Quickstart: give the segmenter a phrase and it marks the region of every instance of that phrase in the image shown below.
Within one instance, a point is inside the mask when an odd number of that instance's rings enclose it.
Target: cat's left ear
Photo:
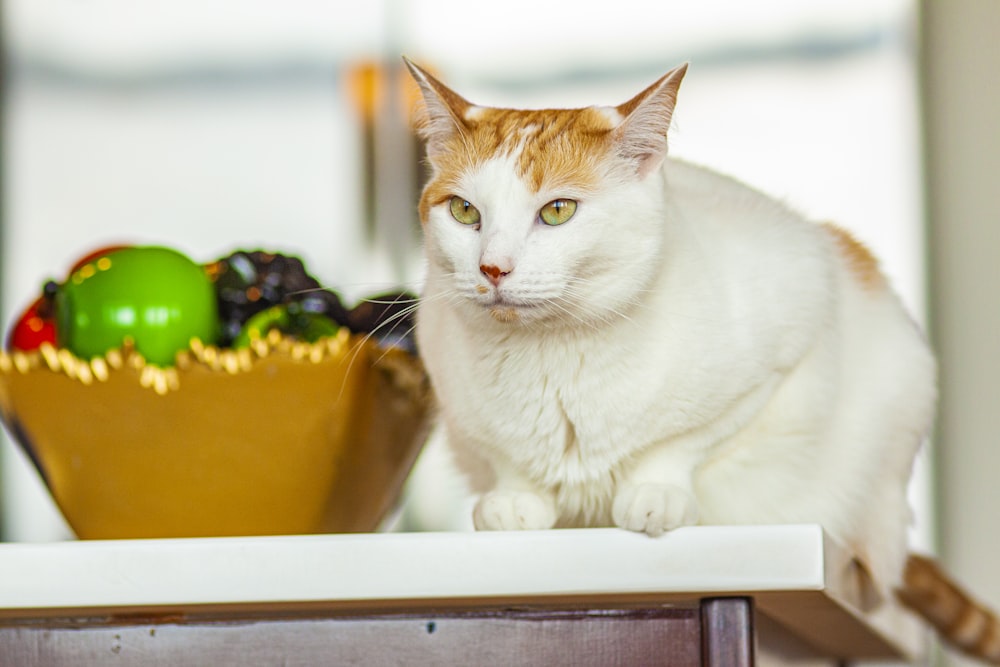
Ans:
[[[689,66],[685,63],[675,68],[629,101],[617,107],[616,111],[625,119],[614,130],[619,155],[634,164],[640,177],[644,177],[662,164],[667,152],[667,135],[676,102],[679,86]]]
[[[419,85],[424,102],[424,107],[417,119],[416,125],[419,135],[426,141],[428,156],[432,158],[454,134],[465,131],[467,127],[465,116],[473,105],[447,87],[424,70],[404,57],[403,59],[415,81]]]

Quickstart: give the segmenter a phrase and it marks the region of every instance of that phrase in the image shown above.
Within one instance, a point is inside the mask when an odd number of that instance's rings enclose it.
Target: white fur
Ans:
[[[483,218],[479,229],[456,223],[445,204],[431,208],[426,225],[427,281],[418,320],[418,343],[438,396],[448,439],[484,494],[475,511],[476,527],[496,529],[615,525],[655,534],[686,524],[817,522],[857,552],[883,586],[896,582],[905,556],[906,487],[913,459],[933,415],[935,365],[923,339],[888,288],[864,286],[839,257],[830,233],[754,190],[711,171],[670,160],[644,178],[610,180],[593,193],[531,191],[515,174],[512,158],[494,158],[465,176],[456,194],[476,204]],[[556,197],[579,198],[577,214],[566,224],[551,228],[537,222],[538,209]],[[486,262],[511,272],[495,287],[478,268]]]

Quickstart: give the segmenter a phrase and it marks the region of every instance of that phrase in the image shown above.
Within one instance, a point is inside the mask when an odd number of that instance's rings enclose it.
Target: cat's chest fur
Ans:
[[[635,390],[621,359],[617,358],[596,339],[584,340],[508,340],[485,341],[485,346],[453,348],[446,363],[454,370],[437,385],[439,395],[451,397],[463,393],[463,410],[443,410],[453,445],[460,456],[486,459],[489,470],[486,476],[473,465],[468,467],[474,486],[484,489],[491,487],[490,473],[511,469],[559,497],[561,521],[576,524],[602,525],[610,523],[608,504],[619,468],[637,444],[645,401],[615,399]],[[463,387],[475,386],[474,392],[464,392]],[[425,335],[434,329],[425,326]]]
[[[477,391],[466,394],[466,410],[448,414],[455,428],[499,458],[508,458],[511,464],[528,471],[541,483],[553,486],[571,483],[597,483],[627,456],[630,447],[623,444],[635,436],[634,420],[643,412],[643,400],[616,401],[614,397],[630,395],[638,378],[628,368],[633,362],[612,353],[613,343],[601,335],[557,337],[498,336],[479,345],[453,349],[454,375],[445,382],[449,394],[465,386],[475,386]]]

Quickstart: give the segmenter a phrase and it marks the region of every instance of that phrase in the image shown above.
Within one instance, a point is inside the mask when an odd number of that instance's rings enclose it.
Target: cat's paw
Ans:
[[[615,498],[612,509],[612,518],[617,526],[637,532],[644,532],[652,536],[658,536],[677,527],[692,525],[697,522],[697,511],[696,502],[692,494],[678,486],[665,484],[645,483],[644,484],[628,485],[619,490]]]
[[[552,501],[530,492],[498,491],[487,492],[476,504],[473,514],[474,527],[478,530],[535,530],[552,528],[556,521],[556,512]]]

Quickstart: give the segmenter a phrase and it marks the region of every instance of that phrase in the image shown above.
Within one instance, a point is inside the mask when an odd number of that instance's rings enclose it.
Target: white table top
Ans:
[[[865,613],[849,555],[816,526],[697,527],[680,529],[656,539],[615,529],[477,533],[389,533],[381,534],[0,544],[0,623],[69,616],[171,612],[191,614],[208,611],[313,608],[337,610],[396,611],[517,604],[687,604],[703,597],[752,594],[758,611],[816,646],[856,657],[889,657],[919,654],[922,641],[919,623],[890,600]]]

